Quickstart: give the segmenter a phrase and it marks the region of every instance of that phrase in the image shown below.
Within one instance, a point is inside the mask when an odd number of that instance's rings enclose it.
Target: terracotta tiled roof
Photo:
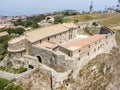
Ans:
[[[72,51],[74,51],[81,48],[82,47],[87,46],[85,45],[89,45],[89,44],[101,39],[106,37],[108,35],[104,34],[102,35],[98,34],[97,35],[91,36],[85,39],[80,40],[73,42],[72,42],[68,44],[63,46],[64,47]]]
[[[69,30],[69,29],[64,26],[61,24],[56,24],[58,25],[54,25],[46,27],[41,28],[31,31],[25,33],[25,35],[30,42],[32,42],[32,43],[45,38],[50,36],[58,34]]]
[[[37,47],[44,48],[49,47],[50,48],[54,46],[55,44],[51,42],[44,41],[41,43],[33,45]]]

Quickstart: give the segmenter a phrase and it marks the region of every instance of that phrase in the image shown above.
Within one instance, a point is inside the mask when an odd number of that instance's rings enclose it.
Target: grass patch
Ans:
[[[103,14],[85,14],[81,15],[69,16],[64,18],[64,22],[75,22],[73,21],[78,20],[80,22],[88,21],[92,20],[96,20],[102,24],[102,25],[107,26],[115,26],[119,24],[120,24],[120,14],[109,14],[105,13]]]
[[[0,66],[0,71],[5,71],[10,73],[19,74],[24,72],[27,71],[27,68],[22,67],[18,68],[18,69],[5,66]]]
[[[13,81],[8,80],[6,79],[0,78],[0,90],[23,90],[23,88],[19,86],[14,84]]]
[[[116,40],[119,44],[120,42],[120,30],[116,30]]]

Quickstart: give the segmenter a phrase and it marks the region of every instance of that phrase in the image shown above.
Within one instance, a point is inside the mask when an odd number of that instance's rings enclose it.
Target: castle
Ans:
[[[85,25],[79,24],[79,25],[72,23],[62,23],[64,24],[60,24],[44,27],[35,30],[29,31],[24,33],[24,35],[13,39],[8,42],[8,48],[10,61],[13,63],[13,67],[25,67],[29,69],[31,69],[38,68],[40,64],[43,64],[50,67],[56,71],[57,72],[62,72],[60,73],[70,70],[74,71],[73,72],[69,72],[69,74],[74,72],[74,76],[78,73],[79,69],[93,58],[97,56],[98,54],[103,53],[107,53],[115,46],[116,46],[115,36],[115,32],[114,32],[106,27],[100,27],[95,29],[95,34],[93,35],[82,35],[78,33],[84,30],[83,29],[87,26]],[[53,74],[53,78],[57,77],[57,76],[54,72]],[[90,25],[89,27],[89,30],[93,30],[93,28],[91,29]]]

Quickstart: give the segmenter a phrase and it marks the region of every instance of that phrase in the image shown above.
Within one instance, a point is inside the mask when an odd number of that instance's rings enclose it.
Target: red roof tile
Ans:
[[[64,45],[64,47],[72,51],[76,50],[89,44],[101,39],[107,36],[106,34],[100,35],[101,34],[96,34],[98,35],[91,36],[85,39],[80,40],[73,42],[70,43],[66,45]]]

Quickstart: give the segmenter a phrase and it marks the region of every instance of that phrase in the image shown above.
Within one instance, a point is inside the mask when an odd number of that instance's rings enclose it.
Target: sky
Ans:
[[[116,5],[118,1],[118,0],[0,0],[0,15],[15,15],[30,14],[43,13],[55,11],[59,11],[67,9],[70,9],[82,11],[89,11],[89,8],[91,1],[93,1],[93,10],[104,10],[106,5],[106,7],[112,7]]]

